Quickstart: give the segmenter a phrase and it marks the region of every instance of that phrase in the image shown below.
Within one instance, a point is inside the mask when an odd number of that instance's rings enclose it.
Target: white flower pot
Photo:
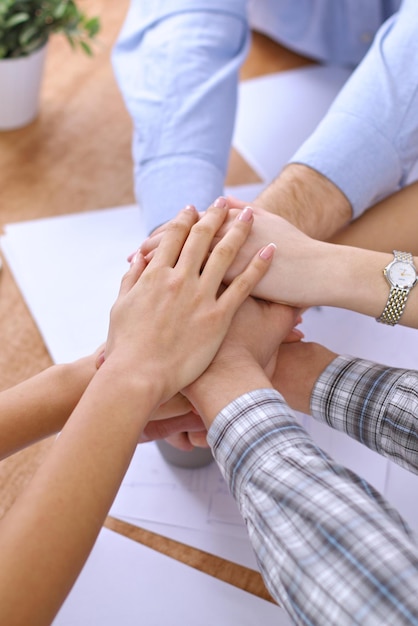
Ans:
[[[11,130],[27,125],[36,118],[39,108],[39,96],[47,45],[27,56],[0,60],[0,130]]]

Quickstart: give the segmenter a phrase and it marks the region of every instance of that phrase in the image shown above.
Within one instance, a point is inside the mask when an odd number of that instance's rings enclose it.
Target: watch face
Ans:
[[[402,288],[411,288],[414,284],[416,280],[417,276],[414,268],[409,263],[401,261],[396,261],[388,270],[388,277],[391,283],[396,286]]]

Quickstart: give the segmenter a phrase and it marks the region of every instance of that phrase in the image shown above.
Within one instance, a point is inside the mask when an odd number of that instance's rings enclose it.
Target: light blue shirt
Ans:
[[[377,200],[403,186],[418,155],[418,0],[175,0],[133,0],[113,56],[115,72],[134,124],[133,146],[135,191],[149,230],[171,218],[184,205],[193,203],[202,211],[223,191],[236,110],[238,74],[249,48],[251,27],[261,30],[286,46],[320,61],[345,65],[356,69],[319,126],[291,159],[310,166],[327,176],[347,195],[356,216]]]

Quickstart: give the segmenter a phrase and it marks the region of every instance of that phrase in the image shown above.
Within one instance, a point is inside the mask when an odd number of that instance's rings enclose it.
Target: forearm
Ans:
[[[384,268],[393,260],[393,254],[316,241],[312,239],[296,237],[292,241],[293,233],[284,231],[279,221],[276,228],[273,223],[270,235],[277,248],[270,271],[257,286],[254,295],[301,308],[316,306],[328,306],[344,308],[377,318],[382,314],[388,298],[390,289],[383,272]],[[399,323],[406,326],[418,327],[418,290],[415,286],[411,291]],[[418,258],[414,258],[415,267],[418,268]]]
[[[318,377],[313,386],[310,402],[313,417],[348,435],[414,473],[418,473],[418,402],[416,396],[416,390],[418,386],[418,373],[414,371],[399,369],[376,364],[365,360],[341,356],[331,362]]]
[[[3,458],[30,444],[60,431],[76,405],[96,371],[95,361],[93,355],[69,364],[52,366],[39,374],[5,391],[0,394],[0,458]]]
[[[226,366],[211,367],[198,379],[184,391],[185,394],[200,415],[205,425],[206,429],[210,428],[217,415],[230,403],[242,395],[252,390],[260,388],[268,388],[272,386],[269,380],[262,370],[253,362],[244,360],[239,363]]]
[[[247,525],[251,541],[258,558],[264,579],[272,595],[289,612],[296,624],[352,624],[353,616],[367,613],[372,623],[374,618],[381,623],[413,624],[418,610],[418,601],[413,590],[418,583],[418,549],[398,516],[371,487],[337,464],[318,449],[307,434],[298,424],[278,394],[261,390],[236,400],[217,417],[208,435],[216,459],[229,485]]]
[[[283,217],[307,234],[315,238],[323,240],[327,239],[348,223],[352,216],[352,212],[350,202],[337,186],[316,170],[301,164],[294,163],[287,166],[282,172],[255,200],[255,204],[275,214]]]
[[[205,210],[223,190],[232,136],[236,105],[239,69],[247,54],[249,39],[245,0],[198,1],[190,8],[174,0],[156,5],[152,0],[133,1],[121,37],[115,49],[113,57],[116,73],[126,104],[134,122],[135,191],[144,216],[146,229],[150,231],[173,217],[182,206],[192,203],[200,210]],[[191,171],[193,184],[189,184]]]
[[[128,372],[111,370],[106,363],[93,380],[51,449],[48,457],[24,492],[2,520],[0,526],[0,549],[3,567],[0,573],[0,621],[11,626],[15,624],[49,624],[74,582],[92,547],[132,456],[139,436],[149,414],[155,407],[152,390],[145,386],[141,388],[141,381],[131,380]]]
[[[350,202],[353,209],[353,216],[357,217],[380,199],[387,196],[406,184],[410,171],[418,156],[417,147],[418,128],[416,112],[417,107],[418,53],[416,1],[404,0],[398,13],[390,18],[380,29],[369,51],[336,98],[324,118],[313,133],[293,157],[292,161],[305,164],[320,172],[341,189]]]

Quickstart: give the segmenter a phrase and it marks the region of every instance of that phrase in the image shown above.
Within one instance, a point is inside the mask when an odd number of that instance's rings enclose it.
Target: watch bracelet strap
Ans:
[[[397,324],[405,308],[406,302],[409,294],[409,290],[393,287],[390,291],[389,297],[386,305],[381,315],[376,321],[393,326]]]
[[[409,263],[413,266],[413,257],[412,253],[404,252],[396,250],[393,250],[394,257],[396,260],[405,262]]]

